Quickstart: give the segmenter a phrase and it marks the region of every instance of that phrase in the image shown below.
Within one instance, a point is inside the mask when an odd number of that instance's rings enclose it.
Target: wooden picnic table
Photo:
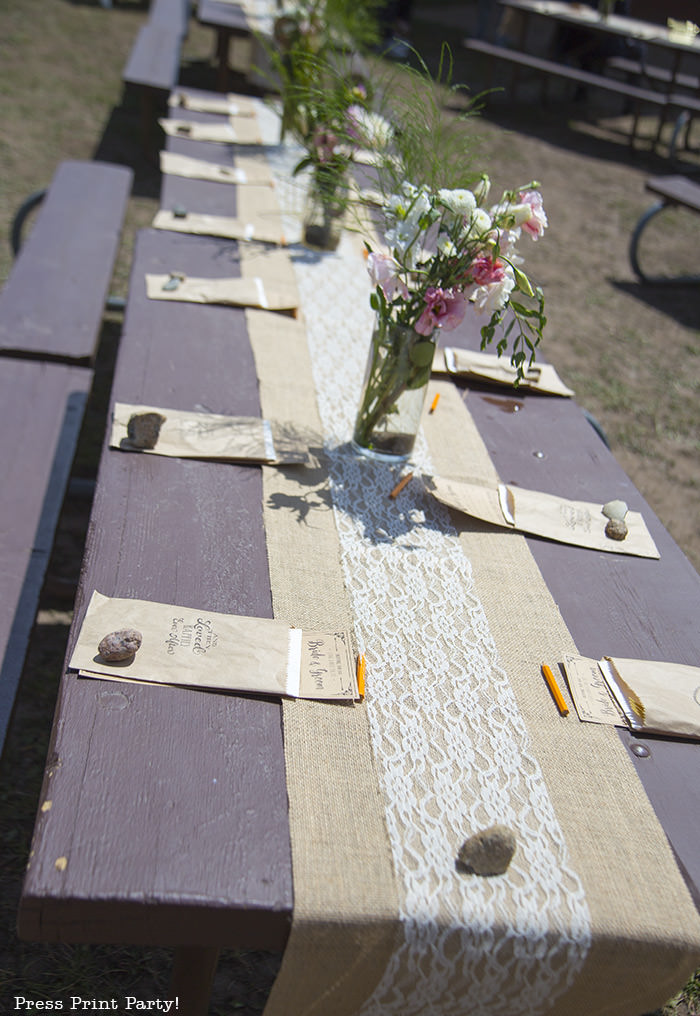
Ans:
[[[623,98],[632,109],[633,117],[630,142],[635,143],[640,110],[648,106],[659,113],[655,144],[660,142],[662,130],[669,112],[678,117],[697,115],[700,110],[700,96],[698,92],[697,59],[700,54],[700,37],[679,32],[666,26],[615,13],[605,16],[588,3],[568,3],[563,0],[499,0],[505,12],[503,18],[511,18],[513,44],[498,45],[479,39],[464,39],[466,49],[485,55],[491,61],[510,63],[512,67],[511,86],[515,87],[520,69],[525,68],[541,75],[544,89],[549,78],[570,81],[580,88],[600,89]],[[635,42],[646,52],[647,47],[656,52],[658,65],[645,57],[636,61],[625,55],[608,57],[603,68],[583,68],[550,49],[542,52],[542,26],[574,28],[591,39],[590,51],[594,53],[596,41]],[[681,124],[679,120],[671,145],[672,158]],[[588,49],[582,42],[578,49]],[[490,87],[491,71],[486,84]]]
[[[243,72],[251,70],[253,61],[252,50],[253,36],[257,31],[270,36],[274,5],[263,0],[243,0],[234,4],[228,0],[198,0],[197,11],[197,19],[200,24],[213,30],[216,38],[215,51],[218,70],[217,88],[221,91],[228,89],[231,70],[231,45],[233,40],[240,40],[248,45],[250,52],[247,59],[243,60],[242,67]]]
[[[240,242],[147,229],[138,237],[113,400],[242,415],[267,414],[274,403],[318,415],[326,435],[308,472],[125,453],[104,446],[69,652],[74,645],[92,591],[259,617],[281,616],[298,625],[313,612],[334,624],[348,605],[369,658],[367,700],[353,707],[285,704],[271,698],[89,680],[64,672],[19,920],[20,935],[34,940],[158,944],[176,948],[175,990],[186,1015],[206,1012],[208,979],[220,947],[283,949],[300,976],[314,957],[334,971],[325,927],[304,895],[334,896],[336,885],[313,877],[328,864],[341,870],[356,898],[370,885],[393,892],[387,841],[393,845],[399,883],[401,839],[381,840],[381,863],[362,844],[375,833],[372,815],[388,794],[389,742],[417,764],[417,785],[438,812],[448,797],[457,811],[474,799],[472,817],[500,811],[524,820],[514,881],[464,881],[448,863],[440,887],[479,901],[472,921],[453,929],[443,960],[465,948],[466,981],[455,974],[466,1011],[524,1013],[549,1002],[554,1013],[641,1013],[657,1006],[682,984],[700,955],[696,905],[700,904],[700,747],[696,742],[637,735],[559,716],[538,672],[542,653],[556,653],[556,639],[543,628],[534,587],[541,582],[556,631],[564,624],[582,655],[606,654],[697,663],[699,647],[700,579],[573,400],[447,380],[435,382],[444,397],[426,424],[414,468],[460,466],[470,419],[502,481],[583,500],[621,497],[643,513],[660,553],[659,560],[603,553],[501,531],[436,508],[415,480],[395,503],[387,496],[402,471],[355,459],[335,421],[344,407],[333,391],[347,361],[364,357],[369,335],[348,339],[364,312],[347,269],[365,272],[357,242],[347,235],[337,257],[294,249],[308,339],[301,321],[237,308],[148,300],[144,285],[145,271],[219,277],[239,274]],[[452,733],[466,737],[477,715],[472,745],[442,759],[438,744],[421,744],[421,704],[451,681],[454,667],[471,702]],[[238,186],[167,178],[162,193],[202,212],[236,214]],[[351,998],[376,950],[362,954],[361,943],[391,919],[365,927],[361,913],[336,916],[362,960],[340,951],[343,990]],[[428,912],[396,926],[417,929],[419,945],[412,976],[424,985],[445,984],[443,965],[431,973],[435,920]],[[379,704],[397,666],[402,710],[415,719],[395,741],[387,741]],[[299,776],[321,781],[327,804],[302,817],[317,831],[308,845],[298,840]],[[334,834],[333,821],[352,797],[359,829],[349,843]],[[222,149],[176,137],[168,143],[220,162]],[[473,349],[480,340],[473,320],[443,341]],[[335,315],[329,336],[315,298],[332,290]],[[394,967],[397,995],[386,1012],[407,1012],[401,969]],[[502,888],[519,903],[518,919],[504,925]],[[439,842],[439,829],[424,827],[411,848]],[[472,643],[488,656],[460,671]],[[295,741],[298,718],[312,720],[309,738]],[[295,752],[304,750],[310,771],[294,775]],[[438,794],[431,785],[430,757],[444,777]],[[293,534],[293,545],[280,555],[279,526]],[[508,570],[515,537],[522,581]],[[446,445],[436,438],[451,418],[458,423]],[[310,934],[317,948],[297,950],[298,935]],[[435,722],[448,722],[457,702],[447,702]],[[260,313],[271,332],[260,344]],[[433,645],[447,656],[426,663]],[[383,969],[373,979],[381,998]],[[662,970],[646,970],[660,955]],[[297,1012],[291,997],[281,1011]],[[389,828],[397,817],[386,803]]]

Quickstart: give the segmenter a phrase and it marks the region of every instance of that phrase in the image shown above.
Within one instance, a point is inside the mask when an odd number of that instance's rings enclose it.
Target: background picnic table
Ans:
[[[700,289],[664,291],[642,287],[635,278],[627,258],[628,236],[649,202],[643,181],[671,170],[660,156],[628,150],[625,114],[602,95],[597,106],[570,103],[562,96],[547,109],[513,106],[495,96],[486,116],[473,123],[475,168],[490,170],[495,188],[540,179],[551,225],[545,238],[528,252],[528,268],[545,289],[549,322],[545,337],[547,357],[605,430],[616,457],[696,567],[700,568],[700,427],[696,406],[700,381]],[[122,89],[121,74],[135,36],[147,17],[147,5],[136,0],[116,0],[112,10],[68,0],[4,0],[0,14],[0,86],[4,112],[0,135],[0,234],[6,238],[16,206],[32,191],[47,185],[61,159],[93,157],[127,164],[135,170],[135,184],[113,286],[114,292],[124,297],[135,230],[150,223],[160,190],[158,168],[142,151],[138,106]],[[90,505],[90,486],[99,453],[110,375],[121,324],[118,312],[106,317],[97,369],[97,382],[75,470],[74,492],[65,510],[0,777],[0,943],[0,1000],[22,993],[32,997],[130,993],[152,998],[167,982],[170,957],[153,950],[36,946],[18,941],[14,932],[17,898],[27,854]],[[225,955],[214,986],[214,1012],[259,1013],[277,966],[277,956]],[[423,3],[414,3],[414,35],[425,58],[434,59],[446,34],[454,41],[455,80],[471,82],[474,70],[455,43],[475,23],[477,2]],[[647,255],[665,263],[673,258],[692,269],[697,250],[693,217],[680,213],[669,217],[649,239]],[[183,49],[182,82],[211,89],[215,83],[212,34],[192,21]],[[0,241],[0,286],[11,265],[10,245]],[[700,156],[684,154],[685,172],[700,174]],[[655,117],[648,117],[648,137],[655,132]]]

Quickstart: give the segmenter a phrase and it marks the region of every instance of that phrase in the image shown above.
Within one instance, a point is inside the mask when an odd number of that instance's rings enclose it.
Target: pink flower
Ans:
[[[469,279],[478,285],[484,285],[502,281],[505,276],[505,267],[503,262],[499,258],[494,259],[488,255],[479,255],[474,261],[470,267],[467,274]]]
[[[388,255],[371,252],[367,258],[367,266],[370,277],[374,286],[380,286],[387,300],[391,302],[397,293],[405,300],[408,296],[408,289],[404,282],[398,277],[399,266],[395,259]]]
[[[428,287],[425,294],[425,301],[426,305],[414,327],[419,334],[429,336],[437,328],[452,330],[462,321],[466,310],[467,300],[461,291],[444,290],[438,287]]]
[[[541,194],[537,191],[520,192],[519,199],[522,204],[529,206],[530,210],[530,218],[522,223],[522,229],[532,236],[533,240],[537,240],[543,234],[548,222],[546,214],[544,210]]]

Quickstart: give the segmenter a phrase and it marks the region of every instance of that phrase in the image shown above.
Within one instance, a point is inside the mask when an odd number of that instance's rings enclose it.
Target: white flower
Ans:
[[[463,241],[476,240],[486,241],[493,224],[490,216],[486,210],[475,207],[468,218],[464,221],[464,226],[461,232],[461,238]]]
[[[437,196],[439,201],[443,206],[456,215],[465,216],[469,215],[476,207],[477,202],[475,196],[470,190],[464,189],[457,189],[453,190],[445,189],[439,189]]]
[[[363,106],[358,104],[348,107],[348,117],[350,122],[349,131],[354,138],[361,144],[370,149],[386,149],[393,138],[393,127],[386,119],[376,112],[366,110]]]
[[[491,184],[490,179],[487,174],[482,174],[480,181],[474,189],[474,195],[479,205],[480,205],[487,199]]]
[[[443,255],[447,257],[455,257],[459,254],[458,249],[453,241],[449,236],[442,234],[437,242],[437,250]]]

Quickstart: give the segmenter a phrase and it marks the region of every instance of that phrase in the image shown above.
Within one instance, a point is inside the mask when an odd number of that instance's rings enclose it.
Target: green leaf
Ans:
[[[409,379],[408,383],[406,385],[407,390],[413,390],[421,388],[428,383],[431,375],[431,371],[432,359],[431,364],[425,366]]]
[[[435,347],[435,343],[430,341],[417,343],[410,351],[410,360],[415,366],[422,367],[432,365]]]

